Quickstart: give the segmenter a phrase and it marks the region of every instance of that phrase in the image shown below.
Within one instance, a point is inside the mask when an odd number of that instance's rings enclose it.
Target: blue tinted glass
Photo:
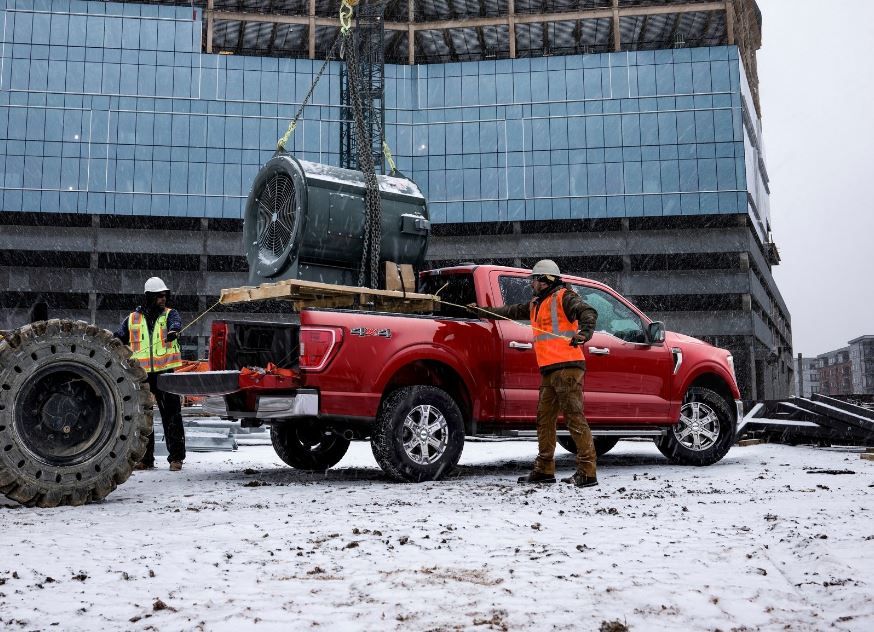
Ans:
[[[604,147],[604,118],[600,116],[585,116],[586,130],[586,146],[591,148],[594,147]]]
[[[588,164],[587,169],[588,191],[590,195],[604,195],[606,192],[606,170],[604,164]]]
[[[622,130],[620,117],[615,115],[603,116],[604,124],[604,145],[607,147],[614,147],[622,145]]]
[[[693,92],[701,94],[711,92],[710,62],[697,62],[692,64],[693,86]]]
[[[630,114],[621,116],[622,132],[622,144],[626,146],[635,146],[641,144],[640,116],[635,114]]]

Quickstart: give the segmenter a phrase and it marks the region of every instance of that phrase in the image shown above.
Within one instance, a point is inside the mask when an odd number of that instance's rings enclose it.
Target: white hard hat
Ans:
[[[160,292],[169,291],[169,289],[163,281],[163,280],[158,277],[150,277],[145,283],[144,288],[144,292],[149,293],[158,293]]]
[[[536,263],[532,270],[531,277],[548,276],[554,276],[556,277],[560,275],[560,271],[558,265],[553,260],[545,259]]]

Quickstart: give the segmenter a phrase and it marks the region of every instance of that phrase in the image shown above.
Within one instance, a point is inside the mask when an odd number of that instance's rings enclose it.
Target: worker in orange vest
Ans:
[[[559,267],[554,261],[546,259],[536,263],[530,276],[534,296],[530,303],[511,305],[484,310],[475,304],[467,306],[480,313],[518,320],[529,318],[534,332],[534,350],[542,378],[537,411],[538,454],[532,472],[518,479],[521,484],[556,482],[554,456],[556,444],[556,427],[559,413],[563,411],[568,430],[577,448],[577,471],[571,476],[561,480],[582,487],[598,486],[596,471],[596,455],[591,432],[583,412],[583,380],[585,369],[584,356],[580,345],[592,338],[598,313],[580,298],[572,288],[561,280]]]

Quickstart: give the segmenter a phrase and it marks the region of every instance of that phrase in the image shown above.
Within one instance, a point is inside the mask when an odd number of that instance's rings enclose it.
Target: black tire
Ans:
[[[700,387],[692,387],[686,394],[681,411],[681,417],[677,424],[668,430],[667,434],[656,442],[658,449],[673,463],[698,466],[712,465],[722,459],[730,448],[734,441],[736,422],[735,417],[725,399],[717,393],[709,389]],[[695,447],[696,441],[699,447]]]
[[[593,441],[597,457],[602,456],[611,450],[619,441],[619,437],[593,437]],[[565,449],[573,454],[577,453],[576,445],[571,436],[557,436],[558,443]]]
[[[131,356],[131,351],[109,332],[84,322],[52,319],[27,325],[13,332],[0,343],[0,491],[13,500],[29,506],[50,507],[82,504],[103,499],[130,476],[133,466],[143,458],[152,428],[152,398],[146,381],[146,373]]]
[[[325,435],[323,426],[316,421],[303,421],[299,422],[289,422],[271,425],[271,441],[278,457],[289,466],[305,471],[322,472],[337,464],[347,452],[351,441],[333,434]]]
[[[371,446],[376,461],[389,477],[398,481],[420,482],[441,479],[454,469],[462,453],[465,437],[463,418],[459,407],[450,395],[439,388],[428,386],[412,386],[396,390],[386,397],[381,406],[371,440]],[[420,426],[427,407],[428,421],[433,420],[432,431],[425,429],[420,437],[416,438],[410,426]],[[433,445],[431,439],[438,444]]]

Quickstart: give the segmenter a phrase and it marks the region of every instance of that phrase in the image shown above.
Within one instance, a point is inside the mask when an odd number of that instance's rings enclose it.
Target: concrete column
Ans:
[[[99,265],[99,260],[97,240],[97,236],[100,230],[100,217],[97,213],[91,216],[91,249],[89,265],[92,287],[95,280]],[[89,292],[89,304],[90,320],[92,324],[97,324],[97,292],[93,290]]]
[[[315,59],[315,45],[316,37],[315,39],[316,24],[315,22],[316,6],[315,0],[309,0],[309,59]]]
[[[415,64],[415,32],[414,28],[415,6],[415,0],[409,0],[408,5],[408,64],[412,66]]]
[[[515,60],[516,56],[515,24],[515,4],[514,0],[508,0],[508,26],[509,50],[510,58]]]
[[[797,357],[796,376],[797,374],[798,392],[795,394],[799,397],[805,397],[804,381],[805,377],[804,372],[803,358],[802,353],[798,353]]]
[[[755,345],[752,341],[749,346],[749,364],[750,386],[750,396],[752,400],[758,400],[762,396],[758,393],[757,386],[756,364],[755,360],[756,354]]]
[[[614,51],[621,51],[621,38],[620,27],[619,4],[619,0],[613,0],[613,43]]]
[[[198,290],[198,309],[197,313],[200,314],[208,307],[204,293],[208,283],[208,247],[209,225],[208,219],[201,218],[200,223],[200,227],[202,235],[200,259],[199,266],[201,281]],[[208,330],[206,335],[202,335],[197,332],[204,332],[205,323],[202,318],[197,324],[192,327],[191,335],[197,335],[197,358],[201,359],[206,357],[206,350],[208,343]]]
[[[88,294],[90,316],[90,320],[92,324],[97,324],[97,295],[96,291],[90,291]]]
[[[212,53],[213,51],[214,16],[214,0],[207,0],[206,15],[207,20],[206,39],[206,53]]]

